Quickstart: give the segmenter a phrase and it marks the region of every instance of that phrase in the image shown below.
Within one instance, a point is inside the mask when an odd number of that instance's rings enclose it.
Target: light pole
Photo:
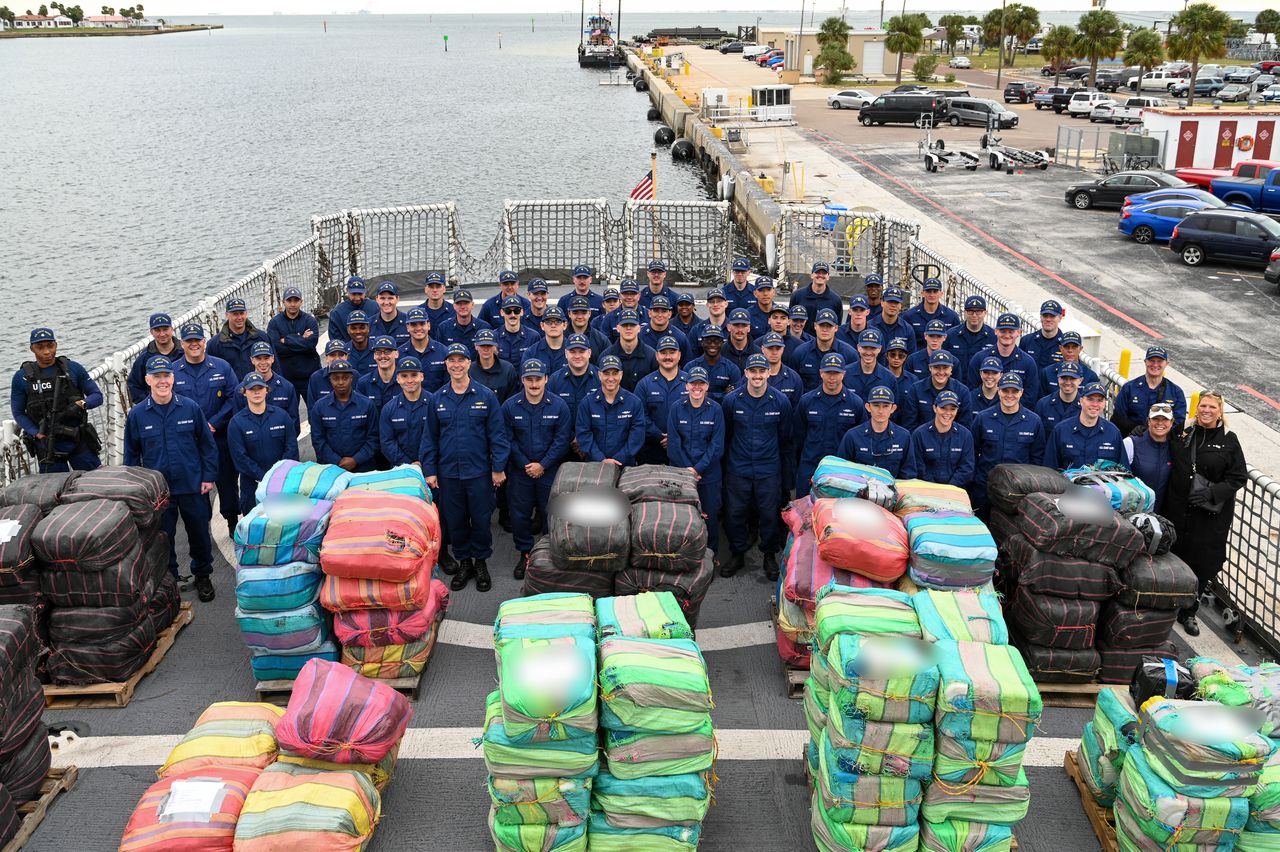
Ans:
[[[1005,34],[1005,18],[1006,0],[1002,0],[999,35],[999,41],[997,47],[997,80],[995,88],[997,92],[1001,92],[1001,87],[1003,64],[1003,50]]]
[[[797,61],[796,69],[802,71],[803,67],[802,60],[800,59],[803,41],[804,27],[805,0],[802,0],[801,7],[800,24],[795,53]]]

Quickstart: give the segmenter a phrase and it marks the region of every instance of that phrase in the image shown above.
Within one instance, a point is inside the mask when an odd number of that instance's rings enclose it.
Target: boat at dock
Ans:
[[[612,18],[601,10],[586,20],[578,50],[578,61],[581,68],[616,68],[625,64],[625,59],[617,40]]]

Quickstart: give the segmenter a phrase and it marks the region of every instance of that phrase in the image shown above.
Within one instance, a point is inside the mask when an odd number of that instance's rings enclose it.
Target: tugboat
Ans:
[[[616,40],[612,19],[601,10],[584,22],[578,50],[578,61],[581,68],[615,68],[624,64],[624,58]]]

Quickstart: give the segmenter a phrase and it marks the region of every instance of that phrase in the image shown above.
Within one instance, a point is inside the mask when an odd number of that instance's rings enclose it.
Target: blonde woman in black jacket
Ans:
[[[1225,564],[1227,539],[1233,521],[1236,492],[1247,483],[1248,475],[1243,451],[1236,435],[1227,429],[1223,396],[1207,390],[1201,394],[1192,423],[1170,446],[1172,466],[1165,502],[1165,513],[1175,527],[1177,535],[1173,551],[1191,566],[1199,581],[1199,593],[1203,594]],[[1200,630],[1196,617],[1200,600],[1198,595],[1196,601],[1180,612],[1178,619],[1189,636],[1199,635]]]

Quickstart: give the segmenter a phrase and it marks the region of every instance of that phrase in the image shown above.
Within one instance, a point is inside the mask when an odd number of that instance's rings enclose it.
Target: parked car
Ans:
[[[945,99],[960,97],[972,97],[970,90],[966,88],[936,88],[927,90],[925,93]]]
[[[1224,77],[1224,67],[1217,64],[1202,64],[1197,69],[1197,78],[1210,77]]]
[[[1251,87],[1247,84],[1230,83],[1219,90],[1216,97],[1225,102],[1235,102],[1246,101],[1252,93]]]
[[[1206,208],[1220,209],[1228,207],[1227,203],[1206,190],[1192,186],[1162,188],[1138,194],[1128,195],[1123,201],[1123,206],[1136,206],[1161,201],[1185,200],[1199,202]]]
[[[1049,108],[1053,108],[1054,97],[1059,94],[1068,94],[1071,90],[1066,87],[1058,86],[1056,87],[1048,87],[1036,92],[1033,98],[1033,102],[1037,110]]]
[[[742,53],[745,48],[749,44],[739,41],[732,41],[720,46],[719,50],[722,54],[737,53]]]
[[[849,89],[829,95],[826,102],[832,109],[859,109],[875,100],[875,95],[865,90]]]
[[[966,56],[954,56],[948,62],[948,67],[958,69],[968,69],[972,67],[972,64],[970,58]]]
[[[744,48],[742,52],[744,59],[750,61],[756,59],[761,55],[775,49],[773,46],[767,45],[752,45]]]
[[[1261,74],[1250,83],[1254,92],[1259,94],[1272,85],[1274,85],[1276,81],[1275,75],[1267,74]]]
[[[1199,266],[1208,260],[1266,266],[1280,253],[1280,224],[1266,216],[1249,212],[1230,210],[1202,210],[1189,215],[1173,229],[1169,245],[1187,266]]]
[[[1188,199],[1166,199],[1139,205],[1124,205],[1117,226],[1121,233],[1131,237],[1140,244],[1169,240],[1175,227],[1189,214],[1206,208],[1205,203]]]
[[[1261,176],[1252,178],[1240,176],[1227,177],[1214,179],[1210,185],[1210,191],[1228,203],[1241,205],[1251,210],[1266,213],[1280,213],[1280,168],[1271,168]]]
[[[1013,81],[1006,84],[1003,94],[1003,102],[1008,103],[1012,102],[1023,103],[1029,103],[1033,101],[1035,95],[1041,88],[1039,84],[1029,82]]]
[[[902,84],[893,89],[892,93],[896,94],[903,93],[911,93],[927,91],[929,87],[923,84]]]
[[[1080,80],[1088,76],[1091,70],[1090,65],[1080,65],[1068,68],[1062,72],[1061,76],[1067,79],[1076,80]]]
[[[1053,77],[1058,74],[1064,73],[1072,66],[1066,65],[1056,66],[1052,64],[1046,64],[1041,69],[1040,73],[1042,77]]]
[[[1024,47],[1024,54],[1040,53],[1042,46],[1042,38],[1038,36],[1029,40]]]
[[[1072,118],[1087,117],[1100,102],[1110,100],[1105,93],[1093,91],[1078,92],[1072,95],[1067,105],[1067,112]]]
[[[755,63],[763,67],[769,59],[783,55],[784,51],[778,48],[775,48],[760,54],[754,58]]]
[[[1264,102],[1271,102],[1280,101],[1280,84],[1273,84],[1263,91],[1261,95]]]
[[[1011,129],[1017,126],[1019,118],[1017,114],[1004,105],[991,99],[966,97],[947,99],[946,104],[945,120],[953,126],[968,125],[987,127],[991,126],[997,129]]]
[[[1280,161],[1257,159],[1248,159],[1237,162],[1230,170],[1190,168],[1177,169],[1175,173],[1177,177],[1191,184],[1197,185],[1207,190],[1211,189],[1212,182],[1221,178],[1231,178],[1256,179],[1265,177],[1274,169],[1280,169]]]
[[[765,67],[769,69],[776,69],[785,64],[785,57],[781,53],[768,59],[764,64]]]
[[[1200,77],[1195,82],[1195,93],[1196,97],[1209,96],[1216,96],[1226,84],[1221,77]],[[1183,80],[1171,87],[1169,94],[1175,97],[1186,97],[1190,86],[1189,81]]]
[[[882,125],[889,123],[911,123],[919,127],[924,125],[923,117],[931,115],[935,124],[942,120],[946,108],[944,99],[931,95],[919,93],[891,93],[878,96],[872,103],[860,108],[859,121],[863,126]]]
[[[1280,285],[1280,252],[1273,251],[1270,261],[1264,272],[1264,278],[1268,283]]]
[[[1145,74],[1140,78],[1130,82],[1129,88],[1137,92],[1146,90],[1163,91],[1167,92],[1183,80],[1177,73],[1168,71],[1152,71]]]
[[[1245,67],[1224,76],[1228,83],[1252,84],[1262,73],[1257,69],[1252,67]]]
[[[1067,204],[1081,210],[1096,207],[1110,206],[1115,207],[1123,206],[1124,198],[1130,194],[1143,193],[1160,188],[1186,186],[1185,182],[1168,173],[1149,171],[1129,171],[1119,173],[1091,182],[1070,185],[1065,192],[1065,199]]]
[[[1166,101],[1158,97],[1142,96],[1140,97],[1129,97],[1118,103],[1111,111],[1111,120],[1118,124],[1141,121],[1143,111],[1148,108],[1155,108],[1169,105]]]
[[[1109,123],[1113,122],[1113,115],[1114,111],[1120,104],[1116,101],[1111,99],[1107,99],[1098,102],[1088,115],[1090,123],[1095,123],[1100,122]]]
[[[1096,87],[1101,91],[1116,92],[1121,88],[1128,87],[1132,80],[1140,76],[1141,69],[1135,66],[1115,70],[1099,71]]]
[[[1233,65],[1224,67],[1216,76],[1220,76],[1229,82],[1232,82],[1228,78],[1233,75],[1244,70],[1244,66]]]

